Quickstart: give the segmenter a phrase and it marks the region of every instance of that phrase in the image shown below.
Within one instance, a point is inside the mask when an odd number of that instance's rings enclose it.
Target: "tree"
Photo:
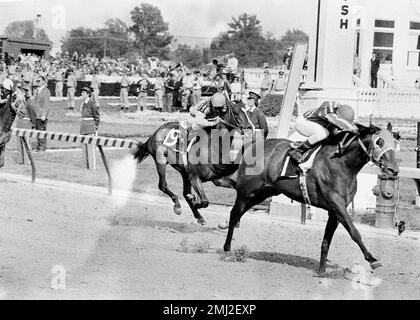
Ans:
[[[62,52],[67,52],[71,55],[76,51],[80,54],[88,54],[99,56],[103,56],[104,46],[104,34],[99,30],[92,29],[88,28],[78,27],[80,28],[73,29],[69,31],[66,37],[61,40],[62,44],[61,49]]]
[[[39,29],[39,32],[36,36],[34,30],[34,21],[30,20],[25,20],[23,21],[16,21],[9,23],[5,29],[4,34],[8,36],[23,38],[30,38],[28,39],[35,38],[35,36],[39,40],[46,41],[50,41],[44,29]]]
[[[105,55],[114,58],[118,58],[126,54],[133,49],[132,41],[129,37],[129,30],[126,24],[118,18],[114,19],[107,19],[103,28],[95,29],[85,28],[81,27],[71,30],[68,34],[62,41],[62,51],[64,52],[68,51],[70,55],[76,51],[85,54],[89,53],[101,57]]]
[[[203,56],[200,47],[196,46],[193,49],[191,46],[184,44],[178,44],[177,48],[171,53],[171,60],[178,61],[176,62],[181,62],[185,65],[195,67],[200,67],[203,63]]]
[[[309,41],[309,36],[304,32],[300,30],[296,29],[288,29],[285,34],[284,34],[280,40],[280,42],[282,49],[286,49],[287,48],[292,47],[298,42],[308,43]]]
[[[115,19],[108,19],[105,23],[105,28],[101,29],[100,33],[106,36],[106,52],[107,56],[114,57],[120,57],[126,54],[129,50],[133,48],[133,41],[129,37],[129,29],[125,23],[116,17]]]
[[[244,13],[235,18],[232,18],[232,22],[228,23],[228,25],[231,29],[230,31],[220,33],[212,42],[210,46],[210,51],[215,52],[214,56],[225,54],[230,51],[234,51],[239,61],[240,65],[253,67],[258,66],[262,66],[264,62],[275,64],[279,61],[278,52],[280,46],[279,45],[278,40],[274,39],[271,34],[263,35],[262,32],[262,28],[256,15],[251,15]]]
[[[129,29],[134,33],[135,37],[134,46],[139,49],[141,54],[144,58],[152,56],[156,56],[162,59],[167,59],[169,55],[169,45],[174,37],[168,33],[168,23],[164,22],[160,10],[155,6],[143,2],[140,7],[135,7],[131,12],[131,18],[134,24]]]

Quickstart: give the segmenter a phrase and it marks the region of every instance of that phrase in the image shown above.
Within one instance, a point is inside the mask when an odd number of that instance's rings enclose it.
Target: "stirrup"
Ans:
[[[295,150],[299,148],[303,143],[301,142],[291,142],[289,146],[291,146],[289,147]]]

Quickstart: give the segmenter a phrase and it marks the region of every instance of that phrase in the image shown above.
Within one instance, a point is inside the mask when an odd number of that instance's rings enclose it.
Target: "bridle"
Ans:
[[[220,118],[219,122],[233,129],[237,129],[241,130],[245,129],[241,126],[236,124],[233,124],[221,118]],[[229,119],[233,119],[237,123],[235,115],[233,113],[232,107],[229,107],[228,105],[228,110],[226,113],[229,117]],[[248,122],[252,124],[248,116],[244,110],[242,110],[247,118]]]

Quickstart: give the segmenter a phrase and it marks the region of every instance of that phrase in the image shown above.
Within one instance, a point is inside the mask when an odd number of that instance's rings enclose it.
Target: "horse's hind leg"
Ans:
[[[334,213],[335,212],[329,211],[329,216],[325,230],[324,236],[321,247],[321,254],[320,263],[318,271],[319,274],[324,274],[326,270],[326,265],[329,248],[334,234],[338,226],[338,222],[337,218]]]
[[[369,262],[372,269],[375,269],[382,266],[372,255],[367,249],[363,243],[361,236],[359,232],[354,225],[350,217],[347,212],[345,202],[341,196],[337,195],[333,201],[337,209],[335,213],[339,222],[341,223],[348,232],[353,240],[357,243],[361,250],[366,260]]]
[[[185,169],[184,169],[180,166],[174,166],[175,169],[180,172],[183,179],[183,195],[185,199],[190,207],[192,211],[194,216],[199,224],[205,225],[206,223],[205,219],[203,218],[199,212],[196,207],[196,203],[192,197],[192,188],[191,183],[189,179],[188,174]]]
[[[193,187],[197,194],[200,199],[199,203],[197,203],[195,207],[198,209],[201,208],[207,208],[209,204],[209,202],[206,196],[203,188],[202,183],[199,177],[193,176],[190,175],[190,179],[192,187]]]
[[[166,180],[166,164],[159,163],[155,161],[156,166],[159,177],[159,181],[158,188],[163,192],[169,196],[175,204],[173,209],[176,214],[181,214],[181,208],[178,197],[168,188]]]
[[[261,189],[252,194],[247,198],[241,197],[237,197],[237,198],[233,207],[230,214],[229,228],[224,247],[224,251],[230,251],[234,228],[239,224],[240,220],[244,213],[255,205],[262,202],[269,197],[278,193],[273,189]]]

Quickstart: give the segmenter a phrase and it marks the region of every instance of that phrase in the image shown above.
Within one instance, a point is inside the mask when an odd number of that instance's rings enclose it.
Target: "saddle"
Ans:
[[[309,171],[312,167],[314,161],[317,154],[321,148],[327,142],[323,141],[314,145],[314,146],[303,154],[303,160],[300,164],[295,161],[289,154],[290,150],[291,151],[295,149],[291,147],[287,150],[285,161],[283,167],[282,173],[279,177],[292,178],[297,178],[300,174],[304,174]],[[350,144],[356,139],[355,135],[349,138],[349,133],[346,133],[343,137],[337,144],[337,150],[331,154],[330,158],[339,157],[343,155]]]

